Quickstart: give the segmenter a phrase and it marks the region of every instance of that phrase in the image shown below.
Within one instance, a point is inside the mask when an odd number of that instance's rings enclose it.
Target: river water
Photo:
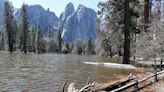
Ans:
[[[125,76],[135,72],[132,70],[126,70],[120,69],[108,68],[100,66],[87,65],[82,62],[106,62],[111,60],[98,56],[94,56],[76,55],[68,54],[70,55],[54,54],[23,54],[18,53],[10,54],[6,52],[0,52],[0,92],[52,92],[60,92],[63,83],[65,82],[69,83],[74,82],[76,87],[79,88],[85,85],[86,85],[87,79],[91,77],[91,80],[99,83],[104,82],[108,82],[119,79],[123,76]]]

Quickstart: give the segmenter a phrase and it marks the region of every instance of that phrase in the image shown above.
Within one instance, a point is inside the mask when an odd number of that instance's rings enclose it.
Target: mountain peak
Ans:
[[[80,4],[75,12],[73,13],[65,19],[66,21],[64,23],[62,35],[63,41],[69,42],[73,42],[77,40],[94,40],[96,37],[95,29],[96,27],[96,12],[92,9],[85,7],[85,6]]]
[[[31,8],[38,9],[45,10],[41,5],[37,4],[36,5],[32,5],[28,6],[27,4],[27,6]]]
[[[85,8],[87,7],[81,4],[79,4],[78,9],[81,8]]]
[[[65,12],[66,16],[69,15],[75,11],[75,10],[74,6],[71,2],[67,4],[65,8]]]
[[[63,29],[63,27],[68,16],[69,16],[75,12],[75,10],[74,6],[71,2],[67,4],[65,8],[65,11],[61,13],[63,14],[60,15],[60,27],[62,27]]]
[[[48,27],[53,27],[58,20],[57,15],[56,17],[55,13],[51,12],[50,10],[46,10],[40,5],[27,5],[27,11],[29,20],[28,20],[31,27],[41,26],[41,28],[45,36],[46,36],[47,32],[47,30],[50,28]],[[16,18],[19,22],[20,20],[20,18],[21,10],[18,10],[15,15],[16,15]],[[53,31],[56,31],[54,28]]]
[[[70,9],[74,10],[74,7],[73,2],[72,4],[71,2],[67,4],[65,8],[65,12],[67,9]]]

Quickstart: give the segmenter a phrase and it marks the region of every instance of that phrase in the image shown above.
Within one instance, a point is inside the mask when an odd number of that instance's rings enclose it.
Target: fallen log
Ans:
[[[116,89],[115,89],[110,92],[119,92],[131,87],[135,85],[136,83],[137,82],[132,82],[128,84]],[[150,75],[138,81],[138,83],[144,82],[145,81],[155,76],[155,74],[151,74],[153,75]],[[157,75],[163,74],[164,73],[164,69],[163,71],[157,72]]]
[[[131,77],[134,75],[130,74],[128,77],[114,82],[110,83],[96,84],[93,86],[86,88],[88,89],[83,90],[83,92],[89,92],[92,91],[90,92],[104,91],[110,91],[124,85],[132,80],[136,78],[137,77]]]
[[[85,86],[79,90],[75,89],[74,83],[71,83],[68,88],[68,91],[66,92],[90,92],[105,91],[110,91],[124,85],[132,80],[136,79],[138,77],[136,77],[131,74],[129,76],[123,79],[119,80],[115,82],[109,83],[104,83],[100,84],[96,83],[89,84]]]
[[[94,83],[87,85],[80,89],[79,92],[85,92],[85,89],[88,89],[90,87],[94,87],[95,83]]]

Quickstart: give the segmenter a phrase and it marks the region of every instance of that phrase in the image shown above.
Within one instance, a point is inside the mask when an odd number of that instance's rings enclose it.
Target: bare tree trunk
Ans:
[[[122,52],[120,48],[118,51],[119,56],[122,56]]]
[[[149,21],[149,17],[151,5],[150,4],[150,0],[145,0],[144,4],[145,2],[144,7],[144,20],[145,26],[144,29],[146,33],[147,30]]]
[[[137,41],[137,34],[135,29],[134,40],[135,44]],[[136,56],[135,55],[136,51],[137,50],[135,49],[133,58],[135,62]],[[136,21],[137,23],[137,18]],[[136,44],[135,47],[136,48]]]
[[[125,14],[124,15],[124,26],[125,24],[124,35],[125,38],[124,43],[124,49],[123,62],[121,63],[125,64],[129,64],[130,62],[130,31],[129,18],[130,17],[129,10],[129,0],[125,0],[124,3]]]

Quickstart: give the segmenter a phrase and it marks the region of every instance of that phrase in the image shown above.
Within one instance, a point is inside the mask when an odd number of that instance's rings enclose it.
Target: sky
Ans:
[[[76,10],[79,4],[83,4],[83,5],[93,9],[96,11],[98,10],[98,9],[97,5],[99,1],[108,1],[106,0],[11,0],[14,7],[19,8],[20,8],[24,1],[26,3],[24,4],[32,5],[39,4],[43,6],[45,10],[46,9],[49,8],[51,12],[52,11],[56,13],[55,14],[59,17],[60,15],[64,10],[66,5],[70,2],[72,2],[74,5]]]

